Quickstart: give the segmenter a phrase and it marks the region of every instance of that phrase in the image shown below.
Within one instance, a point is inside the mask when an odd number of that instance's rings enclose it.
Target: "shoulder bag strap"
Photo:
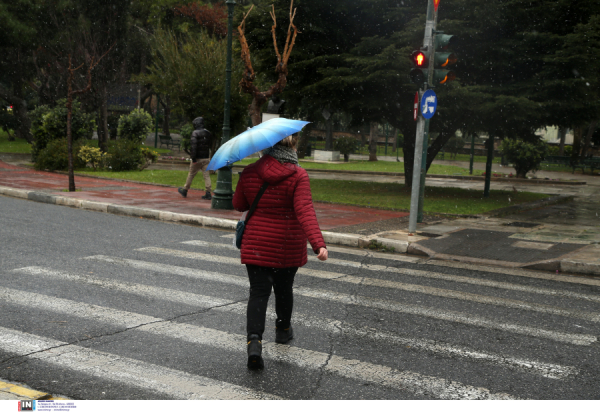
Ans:
[[[262,195],[266,189],[269,183],[265,182],[260,189],[253,202],[246,217],[245,222],[247,223],[256,208],[257,205]]]

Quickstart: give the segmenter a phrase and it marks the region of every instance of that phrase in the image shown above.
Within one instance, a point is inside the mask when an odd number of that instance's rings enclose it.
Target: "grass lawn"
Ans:
[[[314,201],[319,201],[360,206],[374,207],[393,210],[410,210],[410,192],[403,184],[326,180],[312,179],[311,184],[312,193]],[[454,188],[426,187],[424,209],[425,213],[477,214],[517,204],[545,198],[549,195],[522,192],[516,193],[505,191],[491,191],[489,198],[483,199],[483,190],[474,191]],[[183,186],[187,176],[187,171],[181,170],[149,170],[124,172],[91,171],[87,169],[77,171],[92,176],[98,176],[176,186]],[[192,189],[204,190],[204,185],[202,177],[199,173],[194,180]],[[233,173],[233,186],[235,190],[240,175]],[[217,175],[211,175],[212,184],[215,189]]]
[[[15,141],[12,142],[8,141],[8,134],[4,130],[0,130],[0,153],[31,153],[31,147],[28,142],[22,139],[15,138]]]
[[[303,168],[308,169],[359,171],[384,172],[404,173],[404,162],[395,162],[379,161],[375,162],[363,161],[354,161],[342,163],[318,163],[303,161],[300,159],[299,163]],[[432,164],[427,174],[456,175],[469,175],[469,170],[464,168],[448,165],[444,165]],[[258,158],[248,158],[236,163],[236,165],[247,165],[255,162]],[[482,171],[475,170],[473,175],[477,176],[481,175]]]

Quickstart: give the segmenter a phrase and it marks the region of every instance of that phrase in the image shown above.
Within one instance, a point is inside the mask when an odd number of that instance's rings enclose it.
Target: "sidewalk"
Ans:
[[[396,252],[420,255],[425,259],[449,260],[491,266],[533,269],[584,275],[600,275],[600,219],[592,207],[584,225],[548,223],[543,220],[538,223],[535,218],[522,219],[518,214],[502,218],[491,216],[458,219],[427,217],[424,223],[417,225],[417,236],[408,236],[408,213],[315,202],[317,217],[327,244],[363,248],[373,241],[385,246],[394,248]],[[212,210],[210,201],[201,200],[204,191],[190,190],[187,198],[182,198],[174,187],[78,176],[76,182],[78,192],[67,192],[68,177],[63,174],[36,171],[0,160],[0,195],[108,213],[232,230],[241,214],[232,210]],[[527,185],[526,190],[563,195],[554,197],[559,201],[564,199],[564,195],[589,197],[590,204],[595,206],[600,193],[600,184],[595,186],[541,185]],[[427,185],[472,186],[483,186],[483,182],[450,179],[427,179]],[[392,176],[356,176],[341,174],[344,179],[380,181],[380,179],[404,179]],[[498,182],[492,184],[492,189],[500,188],[512,190],[514,184]],[[543,202],[529,207],[542,208],[548,204]],[[309,171],[311,178],[325,177]],[[516,189],[524,190],[523,184]]]

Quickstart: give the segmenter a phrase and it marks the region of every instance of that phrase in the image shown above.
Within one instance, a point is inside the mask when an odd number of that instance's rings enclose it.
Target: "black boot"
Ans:
[[[250,335],[248,338],[247,350],[248,352],[248,363],[247,365],[249,369],[264,369],[264,363],[262,357],[262,344],[260,339],[258,335]]]
[[[293,339],[293,330],[291,326],[291,324],[288,329],[280,328],[276,328],[276,335],[275,342],[277,343],[284,344],[288,342],[289,340]]]
[[[206,191],[206,194],[204,196],[200,197],[205,200],[211,200],[212,198],[210,191]]]
[[[178,191],[184,198],[187,197],[187,193],[189,191],[183,188],[178,188]]]

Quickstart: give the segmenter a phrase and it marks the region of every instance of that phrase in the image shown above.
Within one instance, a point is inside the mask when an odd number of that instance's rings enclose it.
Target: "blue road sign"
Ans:
[[[436,111],[437,107],[437,96],[433,90],[429,89],[429,90],[425,91],[421,99],[421,112],[424,118],[428,119],[432,118]]]

